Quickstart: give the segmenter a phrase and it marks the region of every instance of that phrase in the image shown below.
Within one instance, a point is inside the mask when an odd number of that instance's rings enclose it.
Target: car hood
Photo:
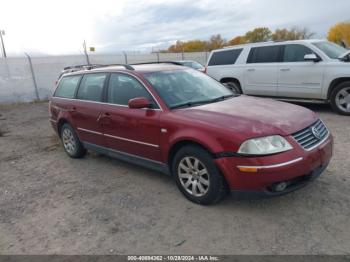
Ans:
[[[259,98],[242,95],[243,96],[236,97],[219,102],[183,109],[176,110],[175,113],[189,119],[193,122],[209,125],[217,128],[219,127],[229,129],[245,137],[256,137],[277,134],[286,136],[302,129],[314,123],[317,119],[316,115],[312,111],[300,106],[295,105],[283,102],[276,101],[271,99]]]

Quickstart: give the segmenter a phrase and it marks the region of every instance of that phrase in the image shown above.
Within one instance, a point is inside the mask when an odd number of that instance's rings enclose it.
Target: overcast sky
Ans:
[[[89,1],[83,0],[1,0],[0,7],[0,29],[6,30],[4,38],[7,51],[10,55],[20,54],[24,52],[48,54],[69,54],[81,52],[83,39],[87,40],[88,46],[96,46],[96,53],[116,53],[123,50],[130,51],[138,50],[143,52],[165,48],[177,40],[202,39],[208,39],[211,35],[220,33],[225,39],[230,39],[256,27],[265,26],[273,30],[280,27],[305,26],[315,32],[317,38],[325,38],[328,30],[333,24],[343,21],[350,21],[350,0],[212,0],[158,0],[150,1],[102,0]]]

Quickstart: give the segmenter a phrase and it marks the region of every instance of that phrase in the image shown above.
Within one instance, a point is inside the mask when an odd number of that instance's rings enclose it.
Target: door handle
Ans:
[[[290,68],[282,68],[279,70],[285,72],[290,71]]]
[[[102,113],[98,116],[97,121],[98,122],[99,122],[104,118],[110,118],[111,117],[110,113],[107,112],[105,113],[102,114]]]
[[[250,68],[248,69],[247,70],[247,71],[252,72],[256,71],[255,70],[254,68]]]
[[[76,111],[76,107],[75,108],[74,106],[66,111],[70,112],[75,112]]]

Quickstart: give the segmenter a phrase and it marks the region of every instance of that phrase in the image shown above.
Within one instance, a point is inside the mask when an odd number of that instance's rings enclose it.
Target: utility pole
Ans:
[[[83,43],[84,53],[86,57],[87,64],[90,65],[90,62],[89,57],[87,52],[86,43],[86,42],[85,39]]]
[[[0,36],[2,49],[3,57],[5,58],[7,57],[6,53],[3,39],[3,35],[5,35],[5,31],[0,29]]]

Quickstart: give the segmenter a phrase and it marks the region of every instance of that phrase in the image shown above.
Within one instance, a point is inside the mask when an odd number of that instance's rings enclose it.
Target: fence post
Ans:
[[[160,59],[159,54],[159,52],[155,53],[157,54],[157,61],[159,64]]]
[[[125,64],[128,64],[128,61],[127,54],[124,50],[123,52],[125,61]]]
[[[35,90],[36,99],[39,100],[40,100],[37,84],[34,71],[31,58],[29,55],[30,54],[25,53],[26,57],[27,56],[30,68],[32,78]]]

